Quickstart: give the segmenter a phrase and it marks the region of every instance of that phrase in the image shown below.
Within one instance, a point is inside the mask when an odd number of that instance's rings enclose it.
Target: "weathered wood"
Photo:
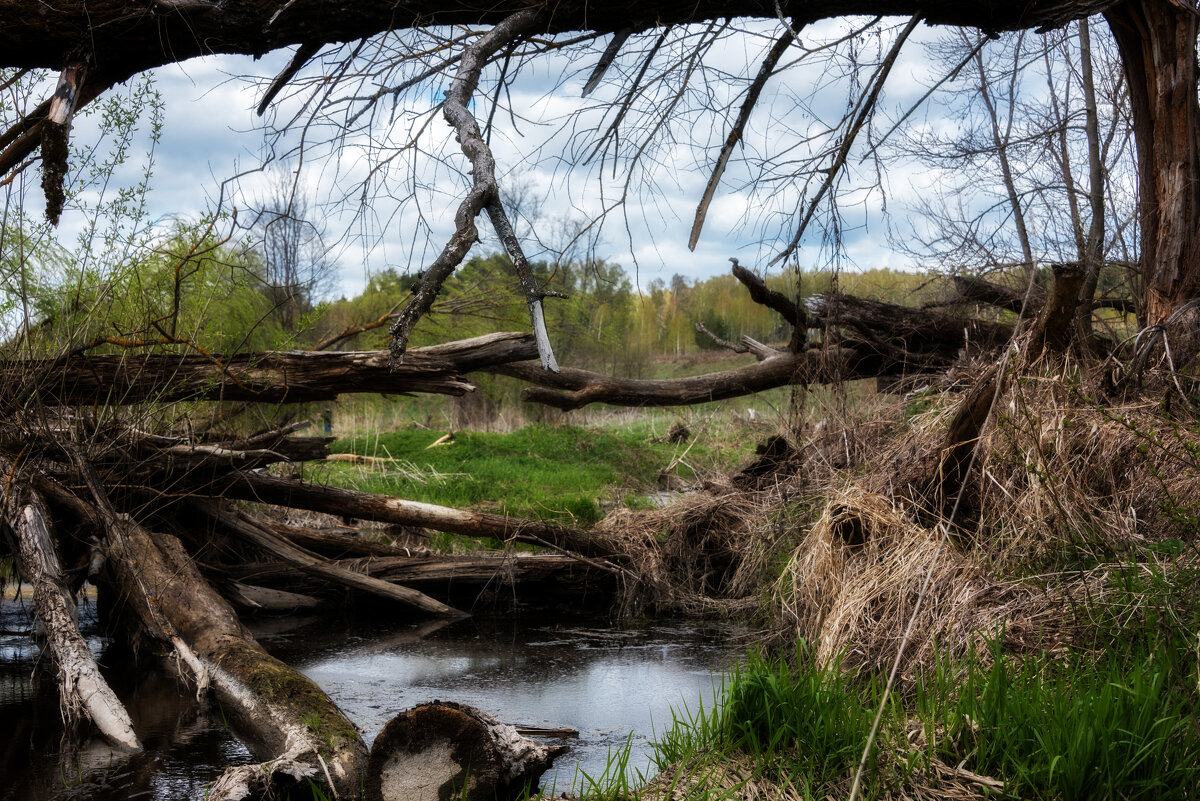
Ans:
[[[1130,0],[1109,7],[1104,13],[1118,47],[1125,72],[1138,157],[1139,176],[1141,276],[1144,288],[1144,307],[1140,316],[1143,324],[1163,324],[1182,304],[1200,294],[1200,250],[1196,244],[1200,231],[1200,104],[1197,97],[1198,69],[1196,47],[1200,18],[1191,4],[1170,0]]]
[[[301,609],[319,608],[324,603],[319,599],[311,596],[288,591],[234,582],[230,582],[223,587],[225,597],[237,606],[249,612],[288,613]]]
[[[417,526],[475,537],[487,537],[553,547],[590,556],[608,556],[614,552],[601,541],[579,529],[537,521],[494,514],[462,510],[425,503],[315,484],[256,473],[240,472],[229,476],[203,490],[231,497],[375,521]]]
[[[197,511],[235,532],[238,536],[294,565],[302,572],[358,590],[395,601],[428,614],[464,617],[464,613],[412,589],[376,579],[364,574],[347,570],[290,543],[281,537],[255,524],[255,522],[217,502],[195,500],[192,504]]]
[[[894,304],[846,295],[822,293],[805,298],[805,305],[810,315],[824,324],[851,328],[875,345],[893,352],[937,357],[948,362],[957,357],[958,351],[969,343],[985,350],[1001,346],[1011,339],[1013,329],[1011,325],[949,315],[929,310],[920,310]]]
[[[389,557],[406,557],[412,555],[408,549],[398,546],[376,541],[357,535],[340,531],[332,531],[289,525],[274,521],[256,518],[254,522],[259,526],[266,529],[300,547],[333,558],[364,556]]]
[[[798,353],[779,351],[774,355],[743,367],[686,378],[657,380],[623,379],[574,368],[562,368],[556,373],[541,372],[534,363],[517,363],[491,368],[486,371],[542,385],[523,389],[520,399],[569,411],[594,403],[639,407],[691,405],[738,397],[781,386],[814,380],[821,369],[837,363],[837,353],[827,358],[814,351]],[[856,361],[847,360],[844,365],[852,378]]]
[[[53,5],[12,8],[0,33],[0,50],[3,66],[59,69],[83,44],[88,46],[109,80],[121,80],[140,71],[202,55],[229,53],[259,56],[271,50],[313,41],[336,42],[352,41],[386,31],[420,26],[493,25],[521,8],[544,10],[546,32],[585,30],[609,33],[628,28],[635,32],[659,25],[678,24],[737,16],[776,19],[780,14],[803,21],[852,14],[924,15],[930,24],[978,25],[993,30],[1057,26],[1113,5],[1111,0],[1040,0],[1016,5],[998,0],[964,3],[953,0],[784,0],[780,6],[769,0],[745,0],[732,4],[716,0],[682,3],[657,0],[637,5],[611,0],[568,7],[542,0],[534,3],[506,0],[484,6],[428,0],[414,0],[398,6],[390,0],[366,0],[352,4],[321,2],[282,4],[274,0],[248,0],[226,4],[211,0],[160,0],[146,13],[130,14],[127,5],[93,0],[56,0]]]
[[[75,600],[63,577],[60,563],[50,531],[49,518],[42,500],[36,492],[23,486],[20,479],[13,481],[12,464],[5,463],[3,467],[9,479],[5,508],[6,521],[16,535],[22,576],[33,589],[34,604],[57,668],[63,706],[70,717],[81,709],[111,744],[124,751],[139,751],[141,746],[128,713],[102,675],[86,642],[78,630]]]
[[[285,403],[331,400],[344,393],[395,393],[418,392],[458,395],[474,390],[463,374],[487,366],[528,359],[538,354],[529,334],[500,333],[408,351],[403,365],[393,367],[386,351],[344,352],[272,352],[218,356],[187,354],[150,354],[130,352],[97,355],[83,354],[56,360],[19,360],[0,365],[0,380],[35,391],[43,404],[97,404],[118,405],[147,401],[212,400]]]
[[[1061,354],[1068,348],[1075,330],[1075,313],[1079,303],[1080,291],[1084,283],[1085,275],[1079,264],[1053,264],[1052,268],[1054,277],[1048,297],[1039,313],[1026,348],[1025,358],[1032,361],[1040,358],[1044,353]]]
[[[535,789],[540,778],[557,756],[568,750],[567,746],[546,746],[520,735],[517,729],[476,708],[451,702],[434,702],[415,707],[400,714],[386,724],[374,741],[368,764],[365,792],[366,801],[446,801],[451,798],[469,801],[502,801],[518,797],[528,788]]]
[[[612,575],[571,557],[558,555],[504,555],[461,556],[455,555],[436,555],[389,557],[371,557],[333,562],[340,567],[386,581],[393,581],[440,598],[479,592],[489,587],[522,587],[536,584],[536,592],[521,596],[522,603],[551,605],[581,593],[603,593],[613,584],[606,582]],[[305,576],[292,563],[281,561],[252,561],[218,567],[219,575],[236,579],[292,588],[302,587],[309,592],[320,592],[317,588],[302,586]]]
[[[225,713],[233,720],[262,764],[232,770],[208,792],[209,799],[233,799],[266,792],[276,779],[284,783],[308,777],[320,785],[330,780],[334,792],[346,798],[356,797],[365,774],[367,750],[355,727],[315,683],[265,652],[242,625],[234,611],[200,575],[194,563],[175,537],[159,532],[152,534],[129,517],[105,512],[115,590],[141,622],[147,634],[173,649],[200,692],[211,688]]]
[[[1041,287],[1035,286],[1029,297],[1029,301],[1025,303],[1025,294],[1012,288],[991,282],[977,276],[965,275],[955,275],[952,280],[955,290],[963,299],[1004,309],[1020,315],[1024,309],[1023,317],[1032,318],[1040,311],[1045,301],[1045,292]]]

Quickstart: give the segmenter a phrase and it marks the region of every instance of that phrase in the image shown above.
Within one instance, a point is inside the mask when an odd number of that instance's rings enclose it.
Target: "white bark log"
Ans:
[[[127,712],[102,675],[86,642],[78,630],[75,602],[64,581],[58,556],[50,532],[45,506],[36,493],[30,491],[9,515],[9,524],[17,535],[22,571],[26,580],[33,585],[35,606],[46,633],[48,645],[58,667],[60,688],[64,705],[70,713],[81,709],[112,745],[127,751],[140,751],[141,747]]]

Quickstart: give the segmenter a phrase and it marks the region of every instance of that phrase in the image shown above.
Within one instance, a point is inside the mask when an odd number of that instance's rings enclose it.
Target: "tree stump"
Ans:
[[[567,746],[546,746],[521,736],[515,728],[476,708],[456,703],[434,701],[402,712],[386,724],[375,740],[369,756],[365,792],[366,801],[486,801],[514,798],[526,787],[535,789],[539,779],[556,757],[568,750]]]

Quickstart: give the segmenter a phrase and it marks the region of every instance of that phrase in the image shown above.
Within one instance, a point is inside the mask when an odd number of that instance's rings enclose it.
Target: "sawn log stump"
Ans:
[[[526,787],[535,788],[541,776],[568,747],[543,745],[520,735],[515,728],[476,708],[456,703],[434,701],[401,713],[386,724],[375,740],[368,761],[365,798],[369,801],[450,801],[460,799],[483,801],[514,798]]]

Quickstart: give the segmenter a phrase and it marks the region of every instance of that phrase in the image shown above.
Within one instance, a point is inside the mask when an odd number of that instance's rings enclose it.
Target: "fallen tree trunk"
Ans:
[[[328,782],[336,794],[354,798],[365,774],[367,750],[354,725],[313,681],[266,653],[239,621],[233,610],[204,579],[175,536],[147,531],[130,518],[105,512],[113,590],[129,605],[149,635],[172,648],[200,691],[212,689],[223,709],[246,735],[251,750],[265,763],[231,771],[209,792],[208,798],[238,798],[265,793],[276,780],[310,778],[320,785]]]
[[[515,556],[419,556],[377,557],[341,560],[331,563],[345,569],[386,581],[393,581],[408,585],[421,585],[431,588],[435,585],[456,585],[477,586],[495,582],[514,585],[530,582],[569,581],[582,584],[591,576],[605,573],[568,556],[539,554]],[[289,561],[249,562],[216,568],[239,581],[261,581],[272,584],[278,581],[290,584],[305,574]]]
[[[556,757],[568,750],[567,746],[546,746],[520,735],[515,728],[476,708],[451,702],[434,702],[415,707],[398,715],[386,724],[375,739],[368,764],[365,792],[366,801],[445,801],[450,798],[465,801],[504,801],[522,796],[527,789],[536,791],[538,781]]]
[[[253,521],[214,502],[195,501],[191,504],[197,511],[233,531],[240,537],[296,566],[300,571],[338,584],[397,602],[429,614],[462,617],[464,613],[414,590],[342,568],[290,543],[281,537],[257,525]]]
[[[342,531],[330,531],[289,525],[266,519],[256,519],[256,524],[300,547],[333,558],[342,558],[362,556],[387,557],[411,557],[411,550],[402,547],[372,540]]]
[[[78,629],[75,601],[64,580],[43,501],[35,491],[22,489],[20,482],[11,482],[5,506],[6,520],[16,537],[21,575],[33,588],[35,608],[59,673],[58,682],[62,696],[61,702],[69,720],[81,709],[111,744],[125,751],[139,751],[141,746],[128,713],[102,675],[88,646]],[[5,465],[6,471],[12,479],[11,465]]]
[[[240,472],[223,478],[219,483],[207,487],[203,491],[224,496],[381,522],[416,526],[474,537],[488,537],[556,548],[589,556],[611,556],[615,552],[602,541],[582,530],[538,521],[470,511],[281,478],[253,472]]]
[[[487,366],[537,357],[536,348],[529,334],[500,333],[409,351],[402,365],[393,366],[386,351],[346,352],[270,352],[227,356],[188,354],[83,354],[52,360],[18,360],[0,366],[0,379],[51,405],[118,405],[150,401],[208,400],[289,403],[332,400],[344,392],[464,394],[475,389],[463,375]]]
[[[320,599],[310,596],[293,592],[234,582],[229,582],[222,588],[226,591],[222,594],[235,605],[249,612],[288,613],[301,609],[317,608],[323,605]]]
[[[684,378],[655,380],[623,379],[574,368],[560,368],[558,373],[540,372],[535,362],[522,362],[487,368],[487,372],[515,377],[541,386],[523,389],[520,399],[569,411],[597,402],[621,406],[644,407],[691,405],[747,395],[786,385],[812,383],[833,380],[875,377],[897,367],[880,359],[876,353],[863,352],[850,346],[824,350],[812,349],[800,352],[778,351],[744,367]]]
[[[909,358],[919,355],[931,356],[951,362],[957,357],[959,350],[969,343],[984,349],[1000,347],[1012,337],[1012,325],[956,316],[840,294],[816,294],[805,299],[805,305],[810,316],[824,325],[852,328],[868,341],[898,354],[910,354]]]

